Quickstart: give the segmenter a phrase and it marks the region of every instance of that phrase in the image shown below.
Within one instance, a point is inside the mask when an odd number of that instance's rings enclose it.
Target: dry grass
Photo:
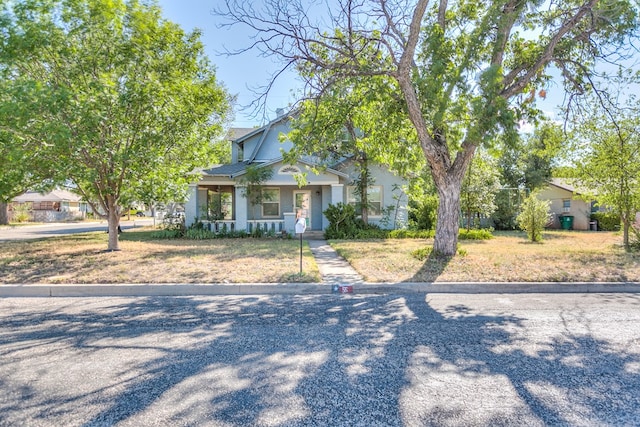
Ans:
[[[303,252],[303,276],[299,277],[299,241],[278,239],[245,239],[196,241],[186,240],[150,240],[150,231],[128,231],[121,236],[119,252],[105,252],[108,236],[104,233],[91,233],[27,242],[0,242],[0,283],[220,283],[321,281],[318,268],[306,243]]]
[[[341,241],[331,241],[332,246],[350,262],[370,282],[453,282],[476,281],[482,282],[499,281],[522,282],[538,281],[547,282],[568,281],[572,282],[587,281],[640,281],[640,257],[636,254],[623,252],[620,235],[606,232],[558,232],[545,233],[543,243],[531,243],[526,241],[524,234],[516,233],[496,233],[496,238],[488,241],[460,241],[459,247],[466,255],[458,255],[450,259],[432,257],[424,261],[419,261],[410,255],[413,250],[432,245],[432,240]]]
[[[0,242],[0,283],[216,283],[321,281],[318,268],[306,243],[303,252],[303,276],[299,277],[299,240],[245,239],[197,241],[187,240],[151,240],[149,231],[139,230],[125,232],[120,239],[121,252],[105,252],[108,236],[104,233],[92,233],[26,242]],[[524,281],[640,281],[640,257],[636,254],[625,253],[621,246],[621,236],[606,232],[547,232],[543,243],[529,243],[521,233],[496,233],[496,238],[488,241],[461,241],[459,247],[466,254],[447,259],[432,257],[422,262],[410,256],[413,250],[433,245],[431,240],[331,241],[332,245],[370,282]]]

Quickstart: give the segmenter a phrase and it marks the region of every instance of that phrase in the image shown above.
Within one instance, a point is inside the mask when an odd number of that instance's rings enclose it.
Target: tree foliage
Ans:
[[[627,100],[625,109],[618,103],[613,104],[594,97],[589,109],[589,113],[576,123],[574,131],[576,145],[576,182],[585,189],[584,191],[589,198],[597,200],[599,205],[613,210],[621,219],[624,245],[627,250],[631,247],[630,236],[637,233],[629,233],[634,225],[637,212],[640,212],[640,110],[635,96],[631,95]]]
[[[252,208],[251,210],[252,218],[255,218],[255,208],[266,201],[270,201],[270,199],[264,191],[264,184],[273,176],[273,169],[266,167],[262,167],[259,165],[250,165],[247,168],[245,173],[239,181],[242,188],[242,196],[247,199]]]
[[[461,193],[461,206],[463,214],[466,216],[466,227],[468,232],[472,226],[472,221],[474,216],[478,218],[491,215],[497,208],[495,203],[496,195],[501,187],[498,170],[495,164],[495,160],[486,153],[478,150],[471,163],[466,176],[462,184]]]
[[[563,150],[569,151],[569,146],[561,126],[547,120],[539,123],[531,134],[522,134],[517,138],[504,144],[499,157],[499,167],[505,186],[512,188],[519,188],[534,191],[546,185],[552,177],[555,169],[563,155]]]
[[[624,43],[628,34],[637,27],[636,6],[627,0],[602,1],[594,0],[563,0],[551,2],[513,0],[473,1],[393,1],[375,0],[330,2],[329,14],[321,17],[321,4],[287,0],[267,0],[263,9],[238,0],[225,0],[219,12],[228,17],[231,25],[244,24],[256,31],[255,46],[265,54],[279,56],[286,66],[296,66],[307,83],[307,95],[321,97],[328,87],[356,78],[362,86],[381,78],[394,83],[384,86],[387,99],[396,99],[401,108],[395,109],[403,120],[390,115],[391,123],[411,122],[416,139],[395,141],[396,153],[412,143],[412,149],[419,149],[428,164],[439,198],[434,251],[447,255],[456,254],[460,205],[460,190],[464,176],[477,147],[492,143],[499,134],[515,135],[517,121],[536,115],[533,100],[545,90],[550,77],[545,71],[552,62],[561,69],[569,87],[584,90],[594,64]],[[385,127],[389,122],[385,119],[379,123]]]
[[[4,96],[10,107],[3,110],[1,121],[12,125],[8,131],[42,151],[45,160],[63,172],[95,210],[105,213],[109,222],[109,249],[118,250],[117,229],[121,206],[126,206],[154,188],[161,189],[169,183],[185,183],[186,172],[211,163],[211,139],[221,134],[223,123],[229,111],[229,96],[216,80],[214,69],[204,55],[199,32],[186,33],[175,24],[163,19],[158,6],[135,0],[19,0],[3,3],[1,16],[4,26],[1,33],[0,68],[7,92]],[[152,179],[155,186],[150,190],[147,184]]]

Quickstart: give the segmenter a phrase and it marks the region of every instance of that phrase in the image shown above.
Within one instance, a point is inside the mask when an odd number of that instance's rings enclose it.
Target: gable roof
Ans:
[[[257,130],[258,128],[253,127],[251,128],[230,128],[227,134],[227,140],[231,141],[235,141]]]
[[[34,191],[28,191],[21,195],[14,198],[13,201],[21,203],[30,202],[63,202],[61,201],[77,202],[81,201],[81,197],[78,195],[69,191],[57,189],[47,193],[41,193]]]
[[[585,188],[581,188],[575,185],[577,181],[573,179],[561,178],[552,178],[549,183],[549,184],[561,189],[568,191],[576,195],[592,194],[594,192],[590,192]]]
[[[273,126],[290,119],[291,113],[279,112],[278,116],[265,125],[259,128],[238,128],[249,131],[245,133],[240,132],[236,138],[232,139],[232,143],[241,144],[247,140],[259,134],[262,134],[253,151],[247,159],[248,162],[253,162],[262,146],[269,132]]]

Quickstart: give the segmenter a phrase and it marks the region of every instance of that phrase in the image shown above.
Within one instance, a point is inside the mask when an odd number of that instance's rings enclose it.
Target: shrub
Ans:
[[[184,235],[178,230],[173,230],[163,229],[154,232],[151,234],[151,238],[156,239],[175,239],[180,238]]]
[[[217,237],[215,233],[209,230],[202,228],[190,228],[185,231],[184,238],[195,240],[201,240],[212,239]]]
[[[470,229],[472,230],[461,229],[459,233],[459,240],[489,240],[493,238],[492,230],[486,229]]]
[[[418,230],[400,229],[398,230],[393,230],[389,232],[389,238],[404,239],[402,238],[415,239],[425,239],[432,238],[436,235],[434,230]]]
[[[598,230],[607,231],[616,231],[620,230],[620,226],[621,222],[620,216],[613,212],[596,212],[591,214],[591,221],[597,221]]]
[[[359,228],[356,219],[356,213],[355,209],[352,205],[340,203],[334,205],[330,204],[327,209],[323,212],[329,222],[329,225],[325,231],[325,238],[330,239],[341,239],[354,238]]]
[[[423,247],[425,248],[420,248],[412,251],[410,255],[420,261],[424,261],[430,257],[433,253],[433,247]],[[464,257],[468,254],[465,249],[457,248],[457,254]]]
[[[30,219],[31,203],[20,203],[13,206],[13,216],[12,221],[19,223],[28,222]]]
[[[542,232],[549,219],[550,213],[549,209],[551,201],[541,200],[537,198],[537,192],[533,192],[523,201],[521,213],[517,216],[517,221],[520,228],[526,231],[528,238],[533,242],[538,242],[542,240]]]
[[[434,195],[424,195],[419,199],[409,201],[409,209],[408,216],[411,226],[421,230],[431,230],[435,228],[437,216],[438,198]]]

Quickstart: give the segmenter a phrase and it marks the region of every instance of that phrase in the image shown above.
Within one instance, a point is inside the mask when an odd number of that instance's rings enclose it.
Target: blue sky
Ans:
[[[202,41],[205,45],[207,55],[217,69],[217,77],[231,93],[238,97],[233,127],[250,127],[263,124],[276,116],[275,109],[285,108],[296,100],[291,97],[291,91],[301,86],[294,73],[288,73],[278,78],[268,97],[265,121],[262,115],[252,117],[248,110],[242,111],[240,107],[251,103],[256,97],[251,88],[259,88],[269,83],[271,75],[280,69],[281,65],[272,58],[260,57],[259,52],[248,52],[230,57],[222,54],[225,47],[231,50],[245,48],[250,44],[250,33],[244,32],[238,25],[232,29],[216,27],[222,22],[221,18],[214,15],[212,11],[216,3],[216,0],[157,0],[165,18],[180,25],[184,30],[190,31],[197,27],[203,31]]]

